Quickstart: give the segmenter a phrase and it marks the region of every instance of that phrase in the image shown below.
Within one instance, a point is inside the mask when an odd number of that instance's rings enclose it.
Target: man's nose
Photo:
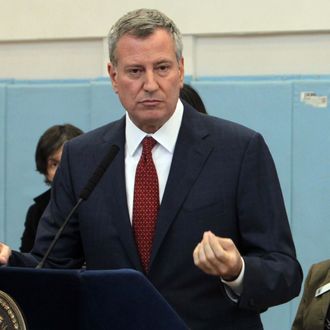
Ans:
[[[144,86],[144,90],[148,92],[153,92],[158,89],[159,86],[157,81],[157,77],[156,77],[154,72],[152,71],[147,71],[145,75]]]

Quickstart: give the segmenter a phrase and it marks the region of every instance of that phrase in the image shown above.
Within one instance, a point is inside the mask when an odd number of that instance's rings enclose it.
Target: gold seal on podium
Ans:
[[[9,295],[4,292],[0,290],[0,330],[26,330],[26,326],[23,315],[19,307],[13,299]]]

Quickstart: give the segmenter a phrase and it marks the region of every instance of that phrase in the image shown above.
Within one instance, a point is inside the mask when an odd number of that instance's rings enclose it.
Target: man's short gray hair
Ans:
[[[122,17],[112,26],[108,35],[108,42],[110,62],[116,67],[118,60],[116,56],[116,47],[119,40],[124,34],[129,34],[139,38],[144,38],[151,35],[157,29],[165,29],[172,36],[175,46],[176,57],[178,61],[181,59],[183,47],[181,33],[172,20],[160,11],[153,9],[139,9],[127,13],[127,14]]]

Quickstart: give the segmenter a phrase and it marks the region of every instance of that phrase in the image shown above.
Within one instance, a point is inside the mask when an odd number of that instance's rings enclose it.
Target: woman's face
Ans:
[[[59,164],[61,159],[62,154],[63,146],[61,147],[48,157],[47,162],[47,173],[46,177],[47,181],[51,183],[52,182]]]

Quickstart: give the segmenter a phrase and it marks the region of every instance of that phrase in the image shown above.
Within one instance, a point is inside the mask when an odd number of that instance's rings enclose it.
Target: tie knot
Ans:
[[[154,138],[147,136],[149,137],[145,137],[142,142],[143,147],[143,151],[142,152],[146,154],[152,153],[151,152],[152,148],[154,147],[157,142]]]

